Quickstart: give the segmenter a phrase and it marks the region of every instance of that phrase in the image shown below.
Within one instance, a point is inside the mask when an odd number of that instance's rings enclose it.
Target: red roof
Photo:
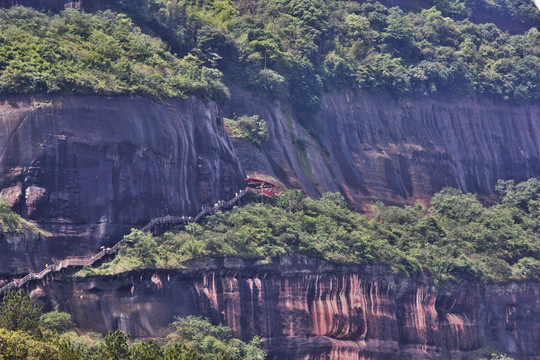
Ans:
[[[266,180],[261,179],[252,177],[248,177],[246,180],[248,187],[258,193],[269,197],[273,197],[281,193],[277,191],[278,185],[273,183]]]

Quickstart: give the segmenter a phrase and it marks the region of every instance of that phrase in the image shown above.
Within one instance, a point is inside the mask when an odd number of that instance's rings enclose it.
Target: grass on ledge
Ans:
[[[27,233],[39,234],[43,232],[34,224],[24,219],[13,211],[10,206],[8,202],[4,200],[0,200],[0,233],[20,234]]]

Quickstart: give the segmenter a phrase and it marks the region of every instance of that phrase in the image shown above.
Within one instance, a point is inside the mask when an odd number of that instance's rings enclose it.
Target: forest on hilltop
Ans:
[[[300,118],[307,124],[317,113],[322,92],[346,89],[381,90],[397,94],[429,94],[462,95],[489,94],[516,101],[534,101],[540,99],[540,31],[540,14],[530,0],[493,2],[489,1],[436,0],[424,2],[431,7],[405,11],[399,7],[388,7],[376,1],[357,2],[329,0],[143,0],[115,0],[107,4],[114,10],[89,14],[68,10],[55,15],[18,7],[0,10],[0,93],[69,92],[107,94],[139,94],[159,99],[196,95],[206,100],[224,101],[229,96],[223,80],[237,83],[256,92],[264,92],[291,102]],[[531,28],[522,34],[511,35],[492,24],[475,24],[468,17],[480,8],[498,13]]]

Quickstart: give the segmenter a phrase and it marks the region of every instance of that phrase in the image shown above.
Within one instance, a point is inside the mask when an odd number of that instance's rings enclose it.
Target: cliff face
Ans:
[[[48,278],[32,291],[32,296],[47,307],[59,306],[73,314],[80,331],[105,331],[119,328],[135,337],[164,336],[174,316],[199,315],[230,326],[235,336],[249,341],[254,335],[263,336],[270,359],[462,359],[466,354],[483,346],[486,341],[497,341],[501,350],[518,359],[540,359],[540,283],[517,283],[481,286],[477,284],[465,284],[450,292],[437,291],[427,279],[410,279],[398,278],[387,273],[385,268],[325,264],[314,259],[297,256],[287,257],[268,265],[256,266],[251,262],[234,259],[208,259],[189,262],[186,270],[135,272],[112,277],[75,278],[70,283],[61,278]]]
[[[217,114],[217,107],[214,103],[205,104],[193,98],[160,104],[142,98],[65,97],[61,98],[11,98],[0,104],[0,183],[1,195],[9,200],[18,212],[52,234],[34,256],[60,258],[93,252],[101,245],[116,241],[132,227],[142,225],[156,216],[173,215],[191,215],[197,213],[203,205],[210,205],[219,200],[230,198],[244,186],[242,170]],[[2,259],[0,272],[9,267],[9,259]],[[28,256],[27,250],[21,250],[21,256]]]
[[[500,179],[522,180],[540,175],[540,126],[536,119],[540,118],[540,104],[518,105],[486,99],[457,98],[445,100],[429,98],[396,98],[383,94],[354,93],[328,94],[323,97],[319,128],[319,140],[315,141],[297,123],[287,108],[276,102],[235,89],[231,100],[225,109],[225,115],[258,114],[269,123],[272,138],[260,149],[235,139],[235,145],[243,166],[248,173],[265,173],[278,179],[288,186],[300,186],[311,196],[328,191],[340,191],[359,208],[364,207],[368,201],[379,200],[392,204],[405,204],[417,201],[426,202],[431,195],[446,186],[456,187],[468,192],[476,192],[482,195],[493,194],[495,182]],[[306,153],[299,147],[297,137],[307,140]]]
[[[32,270],[43,269],[46,263],[50,263],[50,260],[45,257],[48,253],[47,246],[47,237],[41,234],[10,234],[0,233],[0,287],[5,285],[16,277],[22,277]]]
[[[17,5],[31,7],[42,10],[48,10],[59,11],[64,9],[64,3],[67,1],[61,0],[0,0],[0,6],[5,8]]]

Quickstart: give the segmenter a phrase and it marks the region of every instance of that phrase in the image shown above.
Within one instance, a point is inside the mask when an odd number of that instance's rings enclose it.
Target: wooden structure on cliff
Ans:
[[[275,184],[266,180],[261,179],[252,177],[247,177],[246,181],[248,189],[253,191],[261,195],[266,196],[272,198],[282,193],[278,191],[278,185]]]
[[[67,9],[71,8],[80,10],[81,8],[81,0],[77,1],[65,1],[64,4],[64,9]]]

